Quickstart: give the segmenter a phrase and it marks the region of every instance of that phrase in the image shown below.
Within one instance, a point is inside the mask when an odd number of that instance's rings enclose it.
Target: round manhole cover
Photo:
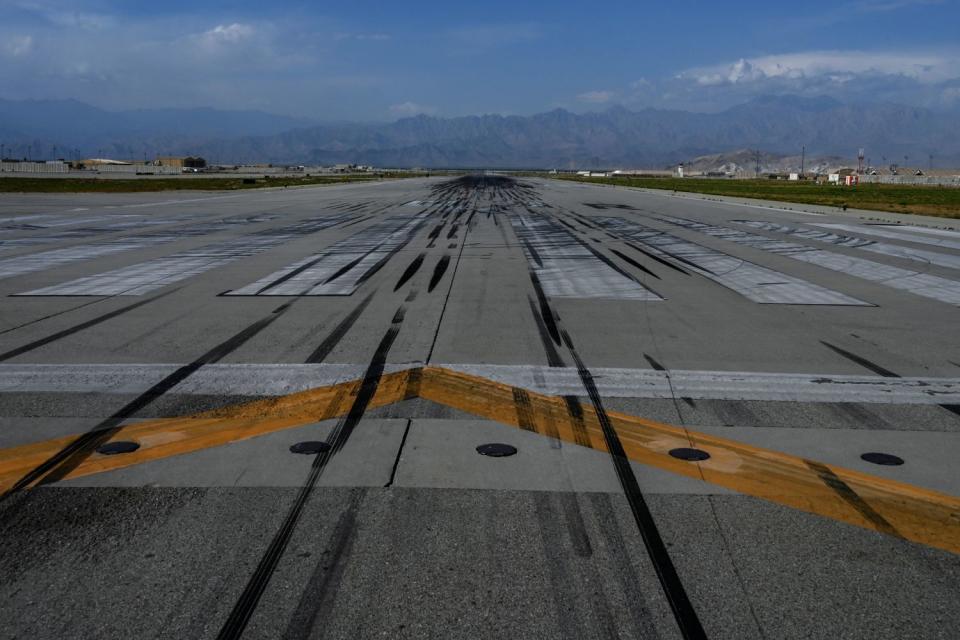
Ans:
[[[669,455],[676,458],[687,461],[703,461],[710,458],[710,454],[703,450],[692,448],[676,448],[669,451]]]
[[[117,441],[104,444],[95,450],[102,455],[111,455],[129,453],[138,450],[141,444],[131,441]]]
[[[328,451],[331,447],[328,443],[321,441],[306,441],[302,442],[298,442],[290,447],[290,452],[298,454],[316,454]]]
[[[511,456],[517,453],[517,449],[511,445],[500,443],[491,443],[478,446],[476,450],[479,454],[492,457],[504,457]]]
[[[889,466],[896,466],[904,464],[904,460],[897,456],[890,454],[875,452],[870,452],[860,455],[862,460],[875,464]]]

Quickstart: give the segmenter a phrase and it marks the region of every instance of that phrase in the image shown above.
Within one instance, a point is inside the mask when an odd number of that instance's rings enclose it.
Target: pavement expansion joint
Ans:
[[[779,504],[960,554],[960,499],[942,493],[622,413],[607,412],[629,460],[707,482]],[[92,454],[64,476],[69,478],[94,474],[214,447],[345,415],[362,387],[360,379],[250,402],[181,417],[150,420],[123,426],[115,436],[140,447],[123,455]],[[564,397],[527,391],[489,379],[434,366],[424,366],[384,374],[368,406],[382,407],[404,400],[422,398],[490,420],[596,450],[607,451],[599,415],[588,405],[574,415]],[[79,438],[69,436],[0,450],[0,490],[7,491],[34,469]],[[680,459],[671,453],[679,449],[694,449],[697,460]]]

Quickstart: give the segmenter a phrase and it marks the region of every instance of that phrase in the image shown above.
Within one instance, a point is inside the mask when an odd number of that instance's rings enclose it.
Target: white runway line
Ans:
[[[238,225],[250,224],[272,219],[278,217],[272,213],[258,216],[225,218],[219,220],[202,222],[179,229],[152,232],[43,252],[12,257],[0,261],[0,279],[57,267],[74,262],[92,259],[120,252],[166,244],[186,237],[201,236],[226,230]],[[174,223],[180,220],[175,218]]]
[[[960,240],[960,231],[945,229],[938,229],[913,225],[901,225],[884,225],[886,226],[909,231],[914,233],[938,235],[944,236]]]
[[[932,252],[854,237],[817,230],[808,230],[772,222],[745,220],[733,220],[732,222],[757,229],[794,236],[812,241],[874,252],[883,255],[956,269],[960,269],[960,256]]]
[[[38,246],[118,232],[128,229],[174,224],[182,220],[160,219],[150,219],[146,220],[129,220],[103,225],[58,231],[48,234],[22,237],[0,240],[0,250],[4,250],[32,246]]]
[[[671,398],[674,394],[695,399],[804,402],[849,402],[879,404],[931,405],[960,403],[960,378],[853,376],[849,375],[675,370],[668,372],[645,369],[591,367],[597,389],[606,397],[641,398]],[[361,378],[365,369],[363,364],[207,364],[168,393],[175,394],[236,396],[277,396]],[[142,393],[181,366],[177,364],[7,364],[0,366],[0,393]],[[586,394],[577,369],[530,365],[438,364],[437,366],[550,395],[582,395]],[[411,364],[392,364],[385,367],[387,373],[410,369]]]
[[[830,223],[811,223],[811,226],[845,231],[888,238],[898,240],[960,250],[960,241],[952,241],[947,239],[926,237],[918,235],[919,229],[911,228],[906,232],[900,231],[898,227],[892,227],[885,225],[860,225],[862,226]],[[944,232],[954,237],[960,237],[960,235],[953,232]],[[933,229],[928,231],[942,231]]]
[[[604,263],[568,231],[547,217],[516,214],[509,217],[515,232],[520,239],[529,265],[537,276],[546,294],[551,297],[572,298],[603,298],[658,301],[662,298],[639,283]]]
[[[680,238],[668,233],[617,217],[594,217],[594,221],[615,234],[641,244],[650,251],[668,260],[673,256],[679,256],[693,265],[683,264],[707,278],[742,295],[748,299],[761,304],[783,304],[873,306],[866,302],[806,281]]]
[[[137,237],[92,244],[83,245],[8,258],[0,261],[0,279],[7,278],[27,273],[49,269],[71,263],[91,259],[125,251],[144,248],[173,241],[175,237],[157,236],[153,237]]]
[[[64,283],[16,294],[18,296],[84,296],[117,295],[134,296],[143,294],[280,245],[294,238],[321,230],[352,218],[350,214],[338,214],[309,220],[285,227],[260,232],[211,244]]]
[[[273,296],[304,295],[309,296],[332,295],[350,295],[357,289],[367,273],[381,261],[405,246],[410,240],[426,214],[419,214],[414,216],[392,216],[363,229],[331,246],[324,252],[308,256],[251,284],[230,292],[226,295],[264,295]],[[331,282],[325,282],[343,269],[347,269]]]
[[[960,283],[944,278],[888,265],[861,258],[844,255],[799,244],[772,239],[765,236],[670,216],[655,216],[659,220],[708,235],[763,251],[802,261],[869,281],[924,297],[960,306]]]

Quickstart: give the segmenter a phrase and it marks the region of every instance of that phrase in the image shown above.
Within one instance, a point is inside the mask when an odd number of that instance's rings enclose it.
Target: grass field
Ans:
[[[0,178],[0,192],[81,193],[113,193],[150,192],[176,190],[192,190],[211,191],[334,184],[414,177],[421,175],[407,172],[373,175],[317,176],[289,176],[251,179],[238,178],[206,178],[200,177],[166,178],[32,178],[6,177]]]
[[[949,187],[875,184],[864,184],[854,187],[847,187],[835,185],[819,185],[813,182],[794,182],[763,179],[757,180],[706,179],[688,178],[628,177],[594,178],[564,175],[555,177],[570,180],[635,187],[759,199],[816,205],[851,208],[955,218],[960,218],[960,188]]]

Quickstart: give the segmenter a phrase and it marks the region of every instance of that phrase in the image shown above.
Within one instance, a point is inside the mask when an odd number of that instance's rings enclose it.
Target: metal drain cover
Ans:
[[[880,465],[891,466],[896,466],[904,464],[904,460],[897,456],[890,454],[875,452],[869,452],[861,455],[860,457],[865,461]]]
[[[702,461],[710,458],[710,454],[703,450],[692,448],[676,448],[669,451],[669,455],[676,458],[687,461]]]
[[[478,446],[476,449],[479,454],[492,457],[504,457],[511,456],[517,453],[517,449],[511,445],[500,443],[491,443]]]
[[[290,446],[290,452],[298,454],[317,454],[328,451],[331,447],[328,443],[321,441],[303,441]]]
[[[96,449],[97,453],[104,455],[113,455],[133,452],[140,448],[140,444],[132,441],[116,441],[104,444]]]

